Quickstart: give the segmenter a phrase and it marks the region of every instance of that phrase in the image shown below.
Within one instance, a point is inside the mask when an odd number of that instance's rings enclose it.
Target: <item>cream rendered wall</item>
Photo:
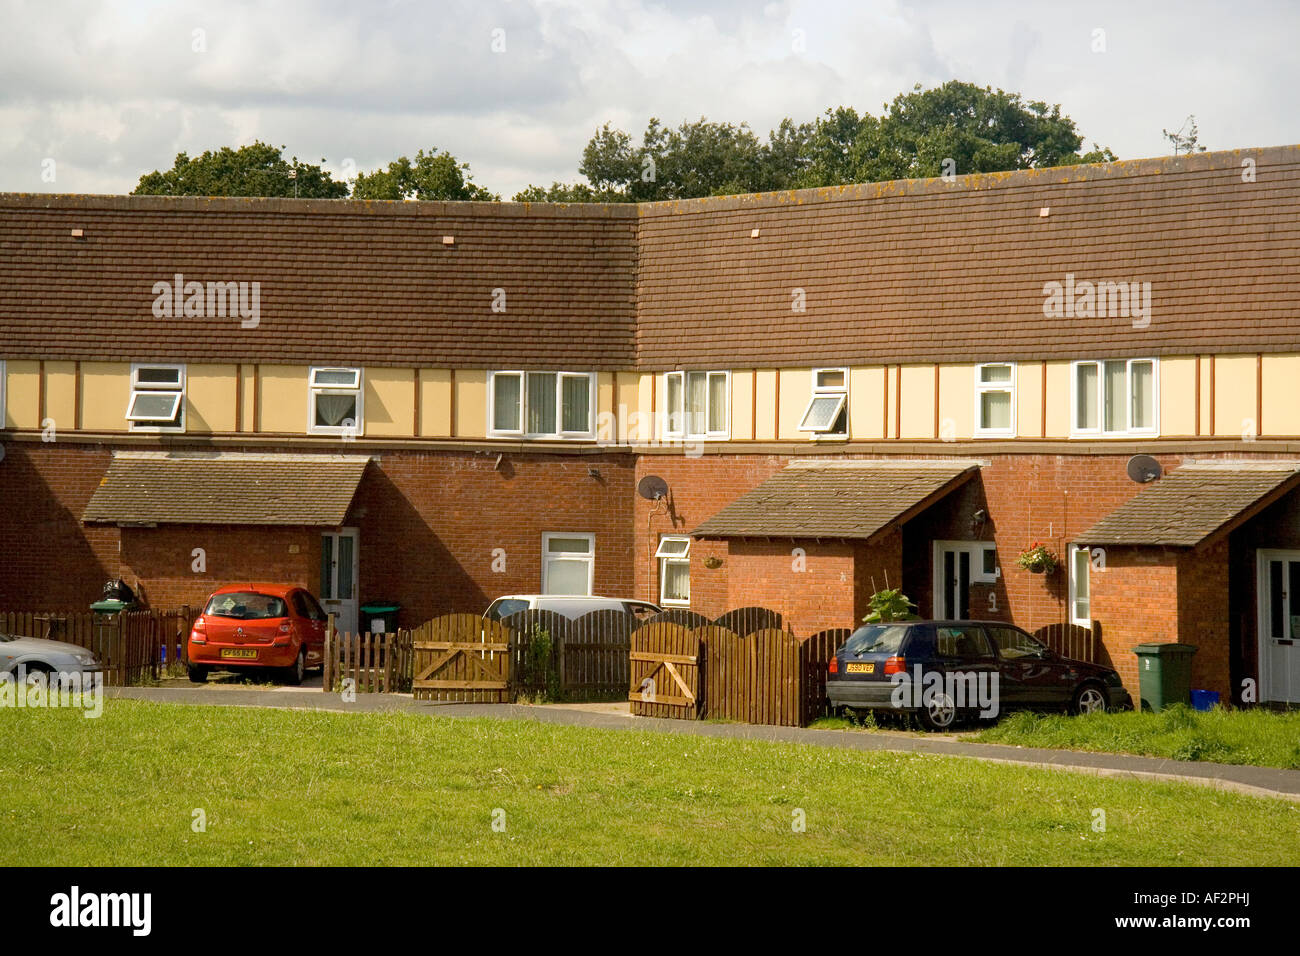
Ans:
[[[301,434],[307,434],[309,421],[308,394],[309,368],[304,366],[261,365],[257,374],[260,380],[258,402],[259,420],[256,430],[263,432]]]
[[[754,434],[754,407],[753,403],[755,376],[752,370],[732,371],[731,377],[731,415],[730,438],[737,440],[751,439]]]
[[[52,420],[57,431],[74,429],[76,421],[76,403],[77,371],[75,362],[62,362],[46,361],[45,366],[46,382],[45,417]]]
[[[1212,401],[1212,389],[1213,361],[1210,356],[1198,356],[1197,361],[1199,365],[1201,378],[1200,401],[1200,435],[1212,434],[1213,430],[1212,421],[1213,414]]]
[[[933,365],[903,365],[901,369],[901,438],[928,439],[934,437],[934,424],[935,404],[934,400],[935,380],[935,369]]]
[[[413,371],[409,368],[367,367],[363,371],[364,402],[362,434],[369,436],[412,436],[414,432],[415,380]]]
[[[811,440],[811,433],[800,431],[798,426],[811,397],[812,369],[781,369],[779,381],[779,439],[792,441]]]
[[[186,368],[186,400],[185,425],[187,433],[234,432],[236,419],[238,368],[234,365],[189,364]]]
[[[593,428],[598,440],[604,442],[616,442],[620,425],[616,400],[617,386],[615,373],[599,372],[596,375],[596,407]]]
[[[1070,433],[1071,397],[1071,362],[1048,362],[1046,384],[1047,392],[1047,411],[1046,438],[1068,438]]]
[[[451,371],[446,369],[419,369],[420,404],[420,436],[437,437],[449,437],[451,433]]]
[[[241,405],[240,431],[251,432],[255,428],[254,416],[256,380],[254,372],[254,366],[241,363],[239,373],[241,381],[240,385]]]
[[[20,428],[35,429],[40,427],[39,405],[40,367],[37,361],[6,361],[7,376],[4,427],[9,428]]]
[[[966,440],[973,438],[975,419],[974,392],[975,372],[973,364],[958,365],[941,365],[939,371],[940,438],[944,440]]]
[[[1041,437],[1043,418],[1042,402],[1044,383],[1043,368],[1041,362],[1015,362],[1016,402],[1016,437],[1033,438]]]
[[[1164,437],[1183,437],[1194,436],[1196,425],[1196,357],[1169,357],[1158,359],[1160,435]]]
[[[660,373],[641,373],[637,385],[637,408],[638,416],[634,423],[637,427],[629,430],[629,435],[636,433],[635,442],[640,443],[657,442],[662,434],[662,425],[658,405],[663,399],[659,394],[662,384],[662,377]]]
[[[456,430],[456,437],[470,439],[487,437],[487,372],[479,370],[457,370],[455,377],[456,396],[455,400]]]
[[[82,428],[91,431],[113,431],[124,432],[129,429],[125,417],[130,398],[130,367],[129,363],[82,362]]]
[[[849,421],[850,439],[856,441],[877,440],[885,438],[883,431],[884,401],[883,391],[886,374],[884,366],[870,367],[857,367],[849,369]]]
[[[618,429],[617,436],[619,443],[637,443],[646,441],[652,438],[651,419],[641,411],[641,381],[651,376],[630,372],[619,372],[614,375],[614,390],[617,407]]]
[[[1252,355],[1218,356],[1215,365],[1215,402],[1213,435],[1240,438],[1246,432],[1255,433],[1257,429],[1256,418],[1256,357]]]
[[[1300,355],[1265,355],[1263,359],[1263,407],[1262,422],[1258,423],[1260,435],[1300,437]]]
[[[756,407],[755,439],[760,440],[775,440],[777,398],[777,371],[770,369],[759,369],[755,375]]]

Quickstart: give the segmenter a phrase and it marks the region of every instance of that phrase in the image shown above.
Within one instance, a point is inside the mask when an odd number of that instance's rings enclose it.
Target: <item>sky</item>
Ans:
[[[1084,137],[1126,159],[1169,154],[1161,129],[1178,129],[1194,113],[1202,145],[1214,150],[1300,143],[1300,55],[1300,3],[1120,2],[903,1],[771,2],[644,0],[177,0],[0,0],[0,192],[129,193],[143,173],[171,166],[176,155],[264,140],[344,178],[422,149],[447,150],[471,167],[472,179],[507,198],[526,185],[577,180],[581,150],[605,121],[639,136],[652,115],[673,126],[697,118],[748,124],[764,138],[786,115],[803,122],[841,104],[875,114],[898,93],[956,78],[1060,105]]]

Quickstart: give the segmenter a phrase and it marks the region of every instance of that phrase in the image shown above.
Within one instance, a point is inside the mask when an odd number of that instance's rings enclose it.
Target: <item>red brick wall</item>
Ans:
[[[1138,665],[1132,647],[1145,643],[1171,643],[1179,640],[1179,584],[1177,551],[1159,548],[1110,547],[1106,549],[1104,570],[1094,567],[1090,575],[1090,609],[1093,619],[1101,621],[1102,633],[1106,654],[1102,661],[1117,669],[1136,703],[1138,699]]]
[[[500,468],[494,468],[495,455],[433,452],[386,452],[370,467],[354,502],[349,521],[360,528],[360,599],[396,600],[403,604],[402,623],[415,624],[446,612],[481,612],[493,598],[507,593],[539,593],[542,582],[542,536],[545,531],[595,534],[594,593],[611,596],[632,596],[632,506],[635,472],[631,455],[578,456],[505,454]],[[504,570],[493,571],[495,549],[504,551]],[[588,468],[597,469],[599,478],[589,475]]]
[[[201,606],[211,592],[223,585],[245,581],[303,585],[319,595],[320,531],[312,528],[252,528],[210,525],[177,525],[152,528],[126,528],[122,530],[121,577],[134,588],[143,601],[153,607],[167,609],[184,605]],[[203,548],[205,571],[196,573],[194,549]]]
[[[1230,681],[1231,663],[1229,597],[1229,543],[1225,537],[1215,544],[1182,553],[1178,559],[1178,642],[1197,646],[1198,650],[1192,661],[1192,687],[1217,691],[1225,703],[1232,698]]]
[[[118,557],[118,529],[114,527],[82,527],[80,516],[107,469],[111,453],[105,447],[72,444],[4,441],[1,446],[5,456],[0,461],[0,609],[29,610],[83,609],[100,597],[104,582],[115,573]]]
[[[721,610],[750,606],[765,607],[781,613],[786,624],[802,637],[827,628],[851,626],[854,620],[855,586],[855,549],[852,543],[803,540],[768,541],[735,539],[729,545],[727,606]]]

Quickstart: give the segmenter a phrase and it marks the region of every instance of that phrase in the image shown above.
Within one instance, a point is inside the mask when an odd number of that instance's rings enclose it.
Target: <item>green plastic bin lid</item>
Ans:
[[[360,610],[366,613],[373,614],[392,613],[400,610],[401,605],[397,603],[374,603],[361,606]]]
[[[92,603],[89,609],[96,612],[109,613],[114,613],[133,608],[136,606],[136,602],[126,602],[116,599],[107,599]]]
[[[1134,646],[1133,652],[1140,656],[1148,655],[1177,654],[1194,654],[1198,649],[1196,645],[1177,643],[1148,643]]]

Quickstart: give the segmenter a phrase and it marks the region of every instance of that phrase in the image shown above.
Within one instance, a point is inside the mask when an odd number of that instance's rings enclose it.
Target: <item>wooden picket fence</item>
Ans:
[[[349,680],[351,689],[358,693],[396,693],[411,691],[413,651],[413,636],[411,631],[403,630],[393,633],[339,633],[335,631],[332,623],[327,627],[322,686],[327,691],[341,690]]]
[[[126,686],[157,680],[169,670],[179,673],[190,629],[199,611],[188,607],[171,610],[139,609],[109,615],[86,611],[0,612],[0,633],[57,640],[73,644],[91,651],[102,666],[105,685]]]
[[[1098,654],[1101,647],[1099,622],[1094,622],[1093,627],[1088,628],[1073,624],[1053,624],[1038,630],[1035,635],[1057,653],[1070,659],[1093,663],[1098,662]]]

